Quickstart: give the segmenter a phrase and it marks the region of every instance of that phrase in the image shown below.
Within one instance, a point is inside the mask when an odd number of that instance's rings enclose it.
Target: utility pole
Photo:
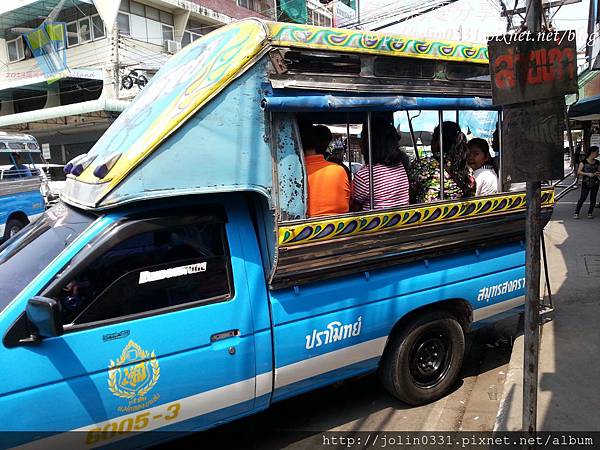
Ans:
[[[119,28],[115,22],[112,33],[113,47],[114,56],[113,63],[114,89],[114,99],[119,99],[120,75],[119,47]]]
[[[524,361],[523,384],[523,431],[531,435],[537,431],[537,401],[539,350],[540,345],[539,334],[540,312],[539,314],[540,274],[541,208],[541,181],[526,181],[526,301],[524,323]],[[535,36],[541,31],[542,15],[542,0],[527,0],[526,20],[527,30]]]

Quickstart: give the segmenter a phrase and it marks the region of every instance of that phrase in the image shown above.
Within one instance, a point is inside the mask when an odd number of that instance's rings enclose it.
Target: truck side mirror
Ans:
[[[29,300],[26,309],[26,314],[30,323],[34,325],[37,330],[36,334],[30,338],[31,342],[38,341],[42,337],[53,337],[63,335],[63,327],[61,319],[59,303],[55,300],[47,297],[36,296]]]

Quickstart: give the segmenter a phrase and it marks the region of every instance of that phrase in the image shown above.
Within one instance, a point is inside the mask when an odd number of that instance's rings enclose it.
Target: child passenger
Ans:
[[[476,182],[476,196],[486,195],[498,193],[498,176],[494,161],[491,157],[488,144],[484,139],[478,138],[473,138],[468,143],[468,147],[470,152],[468,160],[469,166],[473,169]]]

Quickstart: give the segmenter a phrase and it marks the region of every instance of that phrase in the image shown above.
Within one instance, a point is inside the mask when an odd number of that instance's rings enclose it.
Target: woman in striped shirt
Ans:
[[[408,156],[399,149],[399,136],[393,125],[383,121],[373,121],[371,125],[371,136],[374,190],[374,209],[390,208],[409,204],[409,183],[406,169],[410,163]],[[352,199],[354,211],[370,210],[369,158],[366,132],[362,132],[361,147],[365,163],[355,175],[352,184]]]

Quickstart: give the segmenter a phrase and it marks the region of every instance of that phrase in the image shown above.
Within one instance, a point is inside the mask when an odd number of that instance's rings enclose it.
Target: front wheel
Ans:
[[[122,87],[127,90],[131,89],[133,86],[134,82],[131,76],[127,75],[125,76],[123,76],[121,82]]]
[[[20,220],[14,218],[9,220],[6,224],[6,225],[4,233],[4,240],[7,240],[18,233],[20,230],[26,226],[27,225]]]
[[[383,384],[390,393],[404,402],[413,405],[420,405],[434,401],[442,397],[456,382],[463,360],[465,349],[465,337],[461,326],[453,315],[442,312],[432,312],[414,320],[403,330],[392,337],[380,368],[380,373]]]

